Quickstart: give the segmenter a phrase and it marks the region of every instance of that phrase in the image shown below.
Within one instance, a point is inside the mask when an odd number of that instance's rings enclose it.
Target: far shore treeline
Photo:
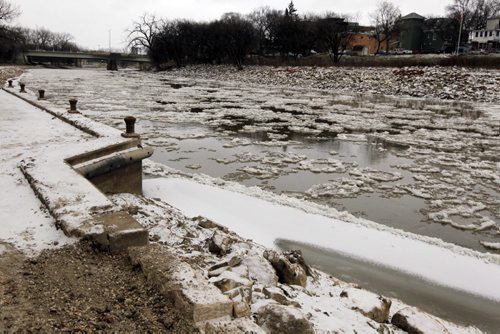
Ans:
[[[226,13],[220,19],[209,22],[196,22],[187,20],[159,21],[153,16],[144,15],[140,22],[136,23],[131,31],[131,43],[140,45],[147,50],[155,65],[160,66],[173,62],[176,66],[181,67],[189,63],[213,63],[217,64],[230,62],[240,68],[244,60],[248,54],[264,55],[275,54],[297,57],[299,55],[307,56],[314,52],[325,52],[332,50],[332,61],[337,62],[349,38],[350,32],[357,31],[357,25],[350,23],[347,17],[332,14],[299,16],[292,2],[284,12],[267,8],[263,8],[246,16],[236,13]]]
[[[363,27],[356,23],[356,18],[347,15],[330,12],[322,14],[300,14],[292,0],[284,10],[271,9],[270,7],[261,7],[246,15],[235,13],[226,13],[220,19],[207,22],[198,22],[190,20],[165,20],[149,14],[144,14],[132,26],[129,31],[130,46],[138,46],[147,51],[157,69],[163,69],[174,66],[180,67],[194,63],[203,63],[212,64],[231,63],[241,69],[244,60],[267,64],[281,64],[285,63],[302,64],[305,57],[309,58],[305,63],[316,65],[324,65],[325,57],[307,57],[318,54],[328,55],[326,61],[337,64],[357,32],[369,32],[376,38],[377,44],[376,54],[385,47],[385,52],[390,49],[389,44],[394,36],[399,33],[401,13],[398,7],[390,1],[378,1],[375,11],[370,14],[372,26]],[[500,13],[500,0],[454,0],[447,8],[447,20],[442,29],[451,43],[457,43],[460,29],[460,22],[463,17],[462,45],[467,42],[467,30],[485,28],[488,17]]]
[[[27,50],[67,51],[77,51],[80,49],[73,40],[73,36],[66,32],[53,32],[45,28],[37,28],[33,29],[25,27],[20,27],[9,25],[13,20],[21,14],[20,9],[6,0],[0,0],[0,62],[14,62],[20,51]]]
[[[259,64],[298,64],[325,65],[339,62],[357,33],[367,33],[376,40],[376,54],[385,53],[397,47],[397,39],[401,26],[401,12],[397,5],[388,0],[379,0],[375,10],[370,15],[370,27],[359,26],[356,18],[349,15],[330,12],[320,14],[299,12],[292,0],[285,9],[280,10],[264,7],[259,8],[246,15],[232,12],[223,14],[221,18],[207,22],[201,22],[185,19],[166,20],[151,14],[142,14],[137,21],[133,23],[128,31],[128,46],[142,50],[149,55],[155,68],[160,70],[175,66],[182,67],[188,64],[214,64],[231,63],[241,70],[244,61]],[[14,62],[22,50],[75,51],[81,50],[68,32],[56,33],[43,28],[32,29],[12,26],[13,19],[20,15],[20,9],[7,0],[0,0],[0,62]],[[500,14],[500,0],[450,0],[451,4],[446,7],[447,19],[439,21],[446,23],[440,28],[450,43],[449,49],[456,49],[461,23],[462,23],[461,45],[467,44],[468,30],[485,29],[487,18]],[[387,62],[373,60],[374,66]]]

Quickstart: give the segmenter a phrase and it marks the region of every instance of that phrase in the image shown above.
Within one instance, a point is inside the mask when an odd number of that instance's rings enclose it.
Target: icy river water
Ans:
[[[45,89],[48,100],[58,105],[67,105],[69,98],[76,97],[82,113],[94,119],[123,129],[123,116],[132,115],[138,119],[137,128],[146,143],[156,148],[152,159],[185,172],[205,174],[321,203],[379,223],[423,235],[435,237],[466,247],[482,251],[493,251],[500,240],[500,125],[498,105],[369,95],[337,93],[333,91],[263,85],[180,77],[167,73],[158,74],[127,70],[113,73],[102,70],[32,69],[24,79],[32,89]]]

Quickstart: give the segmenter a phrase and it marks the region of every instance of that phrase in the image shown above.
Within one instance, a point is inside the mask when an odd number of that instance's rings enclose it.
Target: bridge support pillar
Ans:
[[[81,68],[82,66],[82,59],[74,59],[75,68],[76,67]]]
[[[107,70],[116,71],[118,70],[118,59],[120,54],[116,53],[111,53],[108,59],[107,68]]]

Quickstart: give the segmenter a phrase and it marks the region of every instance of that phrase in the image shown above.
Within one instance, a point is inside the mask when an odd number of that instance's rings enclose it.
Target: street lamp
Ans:
[[[459,35],[457,44],[456,55],[459,55],[459,51],[461,39],[463,24],[464,14],[463,10],[460,14],[460,24]]]

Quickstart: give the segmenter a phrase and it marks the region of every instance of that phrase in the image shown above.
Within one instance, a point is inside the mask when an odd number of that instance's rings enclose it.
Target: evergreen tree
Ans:
[[[288,6],[286,10],[285,11],[285,16],[296,17],[298,16],[297,11],[297,10],[294,5],[293,1],[291,1]]]

